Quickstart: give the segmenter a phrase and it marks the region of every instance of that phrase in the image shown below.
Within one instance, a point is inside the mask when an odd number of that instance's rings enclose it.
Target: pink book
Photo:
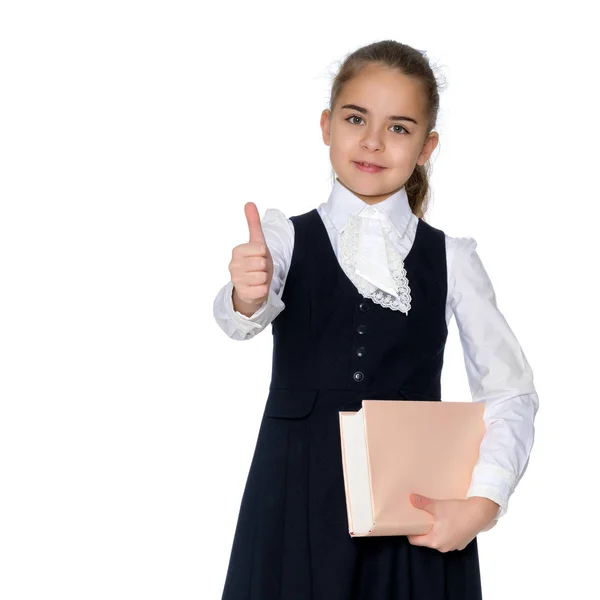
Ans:
[[[340,423],[343,473],[345,487],[349,532],[352,537],[426,534],[434,522],[431,514],[410,504],[409,493],[415,493],[438,499],[465,499],[469,487],[473,470],[479,456],[479,447],[485,431],[484,403],[399,400],[363,400],[361,409],[356,412],[340,411]]]

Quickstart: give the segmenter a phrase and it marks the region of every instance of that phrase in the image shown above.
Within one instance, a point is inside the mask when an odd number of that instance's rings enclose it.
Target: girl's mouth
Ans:
[[[353,161],[352,161],[360,171],[370,173],[374,173],[382,171],[386,168],[385,167],[381,167],[369,164],[370,163],[364,163]]]

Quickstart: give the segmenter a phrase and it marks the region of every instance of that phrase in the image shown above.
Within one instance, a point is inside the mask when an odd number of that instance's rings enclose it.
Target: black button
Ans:
[[[362,324],[357,327],[357,332],[362,335],[363,334],[365,334],[367,330],[367,326],[363,324]]]
[[[361,346],[356,349],[356,355],[359,357],[363,357],[365,353],[365,348]]]
[[[363,380],[364,378],[364,374],[360,371],[358,371],[354,373],[353,377],[355,381],[359,382]]]
[[[370,308],[369,304],[366,302],[364,301],[359,304],[359,308],[361,312],[367,312]]]

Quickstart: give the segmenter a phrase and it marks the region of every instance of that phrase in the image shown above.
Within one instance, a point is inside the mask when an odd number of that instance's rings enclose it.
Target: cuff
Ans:
[[[485,497],[495,502],[499,505],[499,509],[495,519],[497,520],[506,514],[509,499],[515,488],[515,478],[512,473],[494,465],[483,463],[475,465],[470,486],[468,491],[466,497],[479,496]]]
[[[269,294],[267,298],[251,317],[246,316],[234,309],[232,296],[233,290],[233,283],[229,281],[224,292],[225,296],[225,309],[228,316],[236,325],[239,329],[247,333],[256,330],[260,330],[266,325],[264,317],[269,321],[267,312],[269,307],[277,309],[283,309],[285,305],[283,304],[278,295],[274,293],[272,289],[269,290]]]

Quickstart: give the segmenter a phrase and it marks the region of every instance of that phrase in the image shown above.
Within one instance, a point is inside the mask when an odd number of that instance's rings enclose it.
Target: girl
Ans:
[[[214,315],[221,328],[234,340],[249,340],[272,323],[273,343],[272,379],[237,522],[222,600],[474,600],[482,597],[476,534],[492,527],[507,510],[508,500],[526,469],[534,438],[534,419],[538,406],[531,369],[513,333],[497,307],[492,285],[470,238],[452,238],[424,221],[429,187],[426,165],[439,140],[434,128],[440,103],[436,80],[427,59],[419,51],[393,40],[364,46],[347,57],[333,83],[329,108],[322,112],[321,127],[336,177],[329,199],[314,210],[288,219],[279,209],[268,209],[261,223],[255,204],[245,204],[250,241],[234,248],[230,265],[231,280],[214,299]],[[434,515],[434,527],[426,535],[353,538],[348,534],[338,414],[342,410],[358,411],[364,398],[441,400],[440,381],[448,324],[452,315],[456,317],[473,401],[485,401],[486,431],[466,498],[448,501],[411,495],[412,504]]]

